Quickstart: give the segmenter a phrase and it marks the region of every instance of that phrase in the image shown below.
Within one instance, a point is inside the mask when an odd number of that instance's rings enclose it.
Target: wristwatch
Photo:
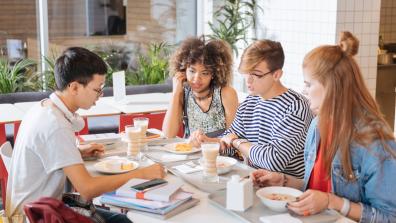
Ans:
[[[236,148],[238,151],[240,146],[240,145],[244,143],[248,143],[249,141],[246,139],[238,139],[234,140],[236,143],[235,149]]]

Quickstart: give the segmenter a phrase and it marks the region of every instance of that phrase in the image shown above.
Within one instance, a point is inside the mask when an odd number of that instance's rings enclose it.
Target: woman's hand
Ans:
[[[238,139],[238,136],[236,134],[232,133],[229,134],[221,138],[220,143],[220,152],[224,152],[225,149],[230,148],[232,147],[231,143],[233,139]]]
[[[292,211],[300,215],[302,215],[306,216],[316,214],[328,208],[329,200],[329,194],[327,193],[316,190],[306,190],[301,196],[297,197],[295,202],[289,202],[287,207]]]
[[[189,143],[194,147],[198,148],[202,145],[201,144],[210,140],[210,138],[206,136],[202,130],[197,130],[192,133],[189,139]]]
[[[283,186],[284,178],[285,177],[283,173],[274,172],[263,169],[259,169],[253,172],[252,172],[250,176],[255,186],[261,187],[270,186]]]
[[[173,92],[175,93],[179,93],[183,92],[183,83],[187,80],[186,76],[184,72],[178,72],[174,75],[173,80]]]
[[[79,145],[78,147],[83,158],[90,157],[101,157],[103,154],[104,156],[104,150],[105,148],[103,144],[91,143],[90,144],[84,145]]]

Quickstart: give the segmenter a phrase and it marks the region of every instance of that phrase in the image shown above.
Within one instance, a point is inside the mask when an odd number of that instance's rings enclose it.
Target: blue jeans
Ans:
[[[97,208],[96,211],[99,215],[105,219],[106,223],[132,223],[132,221],[128,219],[126,215],[124,214],[113,212],[101,208]]]

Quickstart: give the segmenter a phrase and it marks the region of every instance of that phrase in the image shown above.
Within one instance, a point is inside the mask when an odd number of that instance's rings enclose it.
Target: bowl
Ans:
[[[231,171],[234,165],[236,165],[238,161],[236,159],[229,157],[222,156],[218,156],[216,160],[217,168],[217,173],[220,174],[218,175],[227,173]],[[199,162],[202,166],[202,157],[199,161]]]
[[[260,199],[264,205],[268,207],[271,210],[278,212],[287,212],[286,204],[290,201],[294,201],[296,197],[300,196],[303,192],[299,190],[292,188],[288,187],[273,186],[269,187],[265,187],[260,189],[256,192],[256,194]]]

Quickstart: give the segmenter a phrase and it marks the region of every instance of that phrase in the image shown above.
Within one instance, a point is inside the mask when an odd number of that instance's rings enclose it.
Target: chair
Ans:
[[[21,122],[22,121],[18,121],[14,122],[14,144],[16,142],[16,138],[18,133]]]
[[[133,118],[140,117],[145,117],[149,118],[149,124],[148,128],[153,128],[161,130],[162,128],[163,121],[165,116],[165,112],[161,112],[163,113],[140,114],[122,114],[120,115],[119,124],[119,133],[125,131],[125,126],[128,125],[132,125],[133,123]],[[185,126],[181,125],[178,133],[177,136],[182,138],[184,135],[184,127]]]
[[[8,172],[10,168],[11,162],[12,152],[12,148],[11,144],[7,141],[8,142],[3,143],[1,147],[0,148],[1,159],[0,160],[0,180],[1,190],[3,205],[7,204],[6,203],[6,189],[8,177]]]
[[[5,123],[0,123],[0,144],[2,144],[7,141],[6,136]]]
[[[3,143],[1,147],[0,148],[0,154],[3,162],[6,168],[6,169],[8,173],[10,168],[12,155],[13,150],[11,145],[10,142],[6,141],[8,142]]]
[[[78,135],[84,135],[89,134],[89,129],[88,124],[87,117],[83,117],[85,123],[84,128],[77,133],[76,131],[75,135],[77,136]]]
[[[120,115],[119,124],[119,132],[121,132],[125,131],[125,126],[128,125],[132,125],[133,123],[133,119],[139,117],[144,117],[149,118],[149,123],[148,128],[153,128],[161,130],[162,129],[162,125],[165,115],[165,113],[163,112],[161,113],[141,114],[122,114]]]

